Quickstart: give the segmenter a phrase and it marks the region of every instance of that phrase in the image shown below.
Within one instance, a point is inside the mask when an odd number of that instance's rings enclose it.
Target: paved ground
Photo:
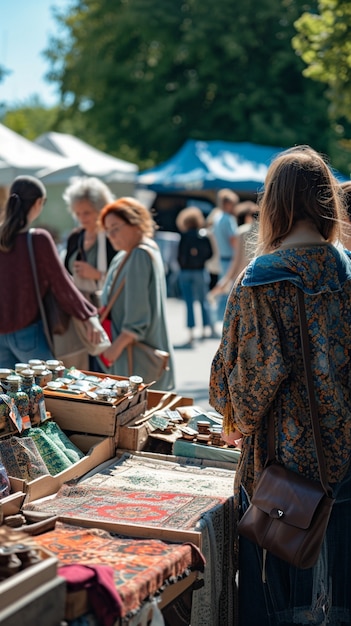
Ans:
[[[176,382],[176,390],[179,394],[193,398],[195,404],[199,405],[206,411],[210,409],[208,398],[208,387],[211,363],[219,343],[219,339],[201,339],[202,331],[200,324],[200,309],[196,307],[195,311],[197,327],[195,331],[195,340],[193,348],[188,348],[182,347],[188,342],[188,330],[186,327],[186,309],[184,301],[174,298],[167,298],[167,314],[170,334],[175,354]]]

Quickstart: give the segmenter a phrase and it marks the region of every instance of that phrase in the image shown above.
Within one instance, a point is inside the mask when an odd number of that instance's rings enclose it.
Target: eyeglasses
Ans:
[[[123,225],[113,227],[110,229],[109,230],[105,229],[105,232],[106,236],[110,238],[112,235],[112,237],[120,231],[126,224],[121,224]]]

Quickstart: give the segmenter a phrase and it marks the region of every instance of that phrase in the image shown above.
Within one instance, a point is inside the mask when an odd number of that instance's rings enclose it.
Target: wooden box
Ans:
[[[106,437],[93,446],[84,457],[65,470],[54,476],[46,475],[29,482],[26,485],[26,502],[30,502],[33,500],[56,493],[64,483],[80,478],[90,471],[96,468],[104,462],[114,457],[115,451],[115,440],[111,437]]]
[[[148,421],[155,412],[163,410],[174,410],[178,407],[192,405],[194,401],[190,398],[184,397],[172,392],[166,392],[147,390],[147,409],[144,414],[140,415],[136,418],[124,423],[118,420],[117,427],[117,441],[118,449],[126,450],[139,451],[144,450],[147,446],[151,430],[149,426]]]
[[[4,517],[12,515],[16,515],[19,511],[22,505],[25,498],[25,484],[22,480],[14,478],[9,477],[10,482],[11,486],[11,491],[10,495],[5,497],[0,500],[0,525]]]
[[[17,589],[17,600],[5,609],[0,611],[0,622],[2,626],[61,626],[63,623],[65,603],[66,587],[66,581],[60,577],[55,578],[41,585],[26,595],[21,595],[21,589]]]
[[[115,437],[116,433],[116,429],[117,419],[123,420],[141,415],[145,410],[147,406],[147,389],[145,385],[141,390],[131,396],[122,397],[113,404],[107,402],[89,399],[82,394],[78,396],[60,393],[44,388],[44,392],[46,408],[50,413],[62,430],[72,432],[88,433],[110,437]],[[110,376],[93,372],[83,372],[102,378],[110,378],[118,380],[128,380],[124,377]]]
[[[0,582],[0,617],[2,611],[22,597],[35,591],[42,585],[54,579],[57,575],[57,569],[58,559],[41,547],[38,550],[42,560],[36,564]],[[0,623],[2,623],[1,617]]]

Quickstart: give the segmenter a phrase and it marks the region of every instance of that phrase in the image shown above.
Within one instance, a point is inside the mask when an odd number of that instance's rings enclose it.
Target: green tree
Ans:
[[[295,22],[295,27],[298,33],[292,40],[293,46],[298,52],[307,66],[302,73],[307,77],[329,85],[328,96],[331,101],[331,112],[334,118],[343,117],[351,121],[351,42],[350,38],[351,22],[351,3],[347,0],[318,0],[318,13],[306,12]]]
[[[244,2],[196,0],[77,0],[67,14],[56,13],[56,18],[63,28],[61,36],[52,40],[46,53],[52,69],[47,77],[59,85],[62,98],[61,124],[68,119],[82,128],[82,138],[89,142],[93,136],[96,146],[124,158],[127,151],[134,153],[140,164],[147,159],[159,161],[168,157],[188,138],[245,141],[281,146],[288,146],[295,143],[308,143],[328,153],[334,137],[328,119],[328,105],[324,86],[302,75],[303,61],[292,49],[291,40],[295,32],[293,25],[306,5],[305,0],[248,0]],[[311,8],[316,8],[316,2],[311,1]]]
[[[24,102],[20,103],[13,108],[5,110],[2,120],[3,124],[19,134],[30,140],[34,140],[40,135],[50,130],[54,127],[58,113],[58,107],[49,108],[43,104],[38,96],[33,96]]]

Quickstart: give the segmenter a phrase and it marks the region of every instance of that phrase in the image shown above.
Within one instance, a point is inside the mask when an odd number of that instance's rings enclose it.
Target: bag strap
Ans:
[[[116,291],[112,295],[109,300],[106,306],[100,316],[100,321],[103,322],[108,316],[114,304],[117,300],[124,287],[125,283],[125,279],[123,279],[120,284]],[[111,293],[123,268],[131,253],[129,251],[123,259],[116,271],[110,289],[110,293]]]
[[[29,229],[27,233],[27,240],[29,256],[30,261],[31,265],[35,288],[37,300],[42,321],[43,325],[44,332],[49,348],[53,355],[55,354],[53,341],[51,335],[49,328],[46,314],[42,299],[40,293],[39,284],[34,253],[32,236],[36,229]]]
[[[78,235],[77,248],[83,262],[86,262],[86,254],[84,248],[84,229],[80,231]]]
[[[113,294],[105,308],[100,317],[100,321],[103,322],[108,316],[114,304],[117,300],[124,287],[125,283],[125,279],[124,278],[115,293]],[[128,366],[129,377],[133,374],[133,345],[131,342],[126,348],[127,352]],[[124,258],[116,272],[113,282],[111,285],[111,291],[116,282],[121,270],[130,254],[129,252]],[[148,252],[150,256],[152,261],[155,259],[151,251],[150,247],[144,244],[139,244],[138,247],[143,249]]]
[[[317,457],[318,466],[321,485],[327,496],[331,496],[332,490],[328,482],[325,459],[322,442],[318,414],[318,410],[313,381],[308,330],[305,306],[304,295],[301,289],[297,287],[297,298],[299,317],[301,342],[307,391],[308,391],[309,405],[313,436]],[[271,462],[275,459],[275,448],[274,425],[273,410],[270,410],[268,417],[268,447],[267,464]]]

